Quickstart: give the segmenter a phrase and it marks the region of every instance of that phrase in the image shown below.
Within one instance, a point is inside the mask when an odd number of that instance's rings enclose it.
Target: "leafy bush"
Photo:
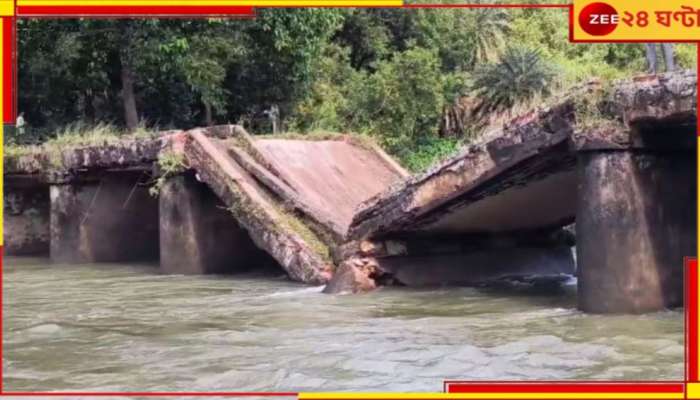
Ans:
[[[292,127],[299,131],[311,131],[319,129],[353,131],[372,135],[391,153],[397,155],[411,148],[422,139],[435,137],[438,123],[445,102],[461,90],[464,81],[456,75],[441,72],[437,51],[421,48],[412,48],[397,54],[391,59],[377,63],[375,72],[357,71],[346,65],[348,53],[337,48],[317,63],[318,76],[308,95],[296,108]]]
[[[414,146],[405,148],[397,154],[402,164],[412,172],[416,173],[423,172],[436,163],[451,156],[455,155],[460,147],[460,141],[450,138],[424,137],[416,142]]]
[[[351,83],[359,78],[360,73],[354,70],[349,64],[349,50],[338,46],[328,46],[323,56],[314,61],[313,65],[316,75],[307,92],[306,96],[299,101],[289,122],[290,131],[305,132],[321,130],[336,131],[346,131],[350,126],[350,121],[352,117],[351,109],[348,104],[349,90],[356,85]]]
[[[390,151],[395,153],[407,144],[424,135],[428,135],[435,132],[444,100],[444,81],[440,68],[436,51],[422,48],[413,48],[404,52],[396,54],[392,60],[379,63],[376,71],[357,83],[361,86],[350,93],[349,106],[355,110],[354,128],[363,128],[380,138]]]

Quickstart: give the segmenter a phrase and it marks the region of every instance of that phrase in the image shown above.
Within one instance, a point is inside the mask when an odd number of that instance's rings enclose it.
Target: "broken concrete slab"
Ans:
[[[229,134],[223,136],[236,138],[229,142],[231,156],[280,196],[287,200],[316,223],[326,227],[337,242],[341,242],[347,233],[347,229],[357,206],[363,201],[377,194],[389,186],[407,177],[408,173],[379,148],[370,142],[365,143],[345,134],[321,140],[307,140],[302,136],[293,139],[283,138],[252,137],[240,127],[232,126]]]
[[[691,70],[654,77],[652,81],[623,81],[608,89],[595,85],[586,85],[555,101],[553,105],[524,115],[507,124],[488,140],[465,148],[460,154],[445,161],[421,175],[408,180],[362,203],[355,214],[349,228],[348,238],[355,240],[386,237],[407,233],[428,235],[435,234],[490,233],[559,227],[572,222],[575,216],[576,184],[576,152],[596,150],[694,151],[695,135],[687,129],[687,122],[696,119],[696,75]],[[653,130],[641,128],[655,126]]]
[[[295,215],[285,210],[282,203],[277,200],[248,172],[228,156],[225,144],[216,139],[207,137],[204,130],[189,131],[185,152],[188,165],[197,172],[197,176],[210,187],[229,209],[236,221],[247,231],[253,242],[276,260],[292,279],[303,282],[315,284],[326,283],[332,276],[333,267],[327,246]]]
[[[523,143],[522,131],[515,133],[517,140],[502,140],[468,148],[460,155],[451,159],[423,175],[409,180],[402,186],[382,195],[374,197],[361,205],[350,226],[348,237],[355,240],[367,237],[381,237],[402,232],[420,232],[428,234],[494,232],[517,230],[537,229],[547,226],[556,227],[571,221],[575,211],[574,207],[565,205],[575,199],[575,156],[568,151],[566,128],[563,132],[552,132]],[[517,210],[538,205],[542,199],[542,188],[550,189],[545,197],[559,194],[561,210],[555,213],[547,211],[543,219],[537,219],[530,215],[528,219],[507,217]],[[506,213],[502,224],[490,224],[490,220],[482,218],[484,212],[493,215],[498,212]],[[468,208],[481,201],[482,210],[473,219]],[[492,205],[488,204],[492,197],[499,194],[508,195],[506,200],[497,199],[499,204]],[[466,212],[464,218],[456,219],[454,214],[462,210]],[[532,189],[529,185],[538,181],[540,187]]]
[[[355,145],[349,142],[332,140],[316,141],[273,139],[259,139],[254,142],[260,151],[280,173],[282,179],[290,184],[311,207],[323,213],[341,229],[339,233],[344,234],[353,216],[356,207],[363,201],[375,195],[400,179],[401,175],[391,168],[372,151]]]

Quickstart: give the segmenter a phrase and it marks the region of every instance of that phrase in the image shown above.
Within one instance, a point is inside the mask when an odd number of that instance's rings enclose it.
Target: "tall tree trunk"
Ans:
[[[645,46],[646,50],[647,68],[647,72],[651,74],[657,74],[657,66],[658,66],[656,50],[656,43],[646,43]]]
[[[120,46],[121,81],[122,85],[122,98],[123,102],[126,127],[129,132],[133,132],[138,126],[139,121],[134,90],[135,74],[133,68],[133,53],[132,44],[135,32],[135,20],[119,20],[118,25],[121,31]]]
[[[122,56],[121,65],[122,96],[123,100],[124,111],[126,127],[128,131],[132,132],[137,128],[139,123],[134,90],[134,75],[129,58]]]
[[[209,102],[204,101],[203,104],[204,104],[205,114],[205,122],[206,126],[212,126],[214,125],[213,120],[212,109],[211,104],[207,103]]]
[[[89,123],[94,123],[96,114],[95,109],[95,97],[91,89],[87,89],[84,95],[83,114],[83,119]]]
[[[662,48],[667,72],[671,72],[676,70],[673,45],[672,43],[661,43]]]

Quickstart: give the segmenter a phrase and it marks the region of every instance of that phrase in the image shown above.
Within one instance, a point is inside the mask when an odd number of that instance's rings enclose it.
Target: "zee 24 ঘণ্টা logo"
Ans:
[[[598,2],[596,3],[592,3],[584,7],[579,14],[579,24],[584,31],[589,34],[595,36],[604,36],[613,32],[617,27],[620,21],[620,17],[616,9],[610,5],[605,3]]]
[[[669,32],[663,30],[674,29],[678,32],[683,32],[682,36],[690,35],[694,41],[700,32],[700,10],[677,1],[671,1],[664,3],[645,4],[650,7],[646,10],[640,8],[645,6],[644,2],[639,3],[623,2],[624,6],[630,8],[619,10],[609,3],[599,2],[591,3],[582,8],[578,16],[578,23],[581,29],[588,35],[600,37],[610,35],[622,24],[627,30],[625,39],[639,39],[643,37],[631,37],[629,28],[633,28],[635,32],[639,32],[635,36],[662,36]],[[675,37],[672,39],[691,39],[684,37]],[[642,31],[638,28],[647,28]]]

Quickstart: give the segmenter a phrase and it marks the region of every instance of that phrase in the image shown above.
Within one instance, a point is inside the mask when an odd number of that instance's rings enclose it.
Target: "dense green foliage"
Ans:
[[[474,81],[473,85],[474,95],[480,99],[477,109],[478,114],[487,114],[506,111],[512,108],[519,103],[526,102],[538,95],[548,95],[554,75],[551,67],[542,59],[538,50],[517,46],[509,46],[505,51],[498,62],[481,65],[474,72]]]
[[[272,126],[267,110],[278,107],[282,129],[301,133],[319,130],[354,132],[375,138],[408,167],[416,171],[453,152],[498,115],[592,77],[612,79],[645,71],[643,45],[601,44],[571,44],[568,40],[567,11],[562,9],[323,9],[262,9],[255,20],[202,19],[198,20],[20,20],[19,25],[19,111],[23,112],[29,127],[24,137],[8,137],[15,142],[43,141],[70,124],[113,124],[132,131],[139,126],[163,129],[222,123],[242,123],[254,133],[270,133]],[[695,51],[691,45],[676,45],[676,55],[681,68],[695,67]],[[473,104],[460,113],[463,127],[457,130],[444,128],[445,120],[457,104]]]

